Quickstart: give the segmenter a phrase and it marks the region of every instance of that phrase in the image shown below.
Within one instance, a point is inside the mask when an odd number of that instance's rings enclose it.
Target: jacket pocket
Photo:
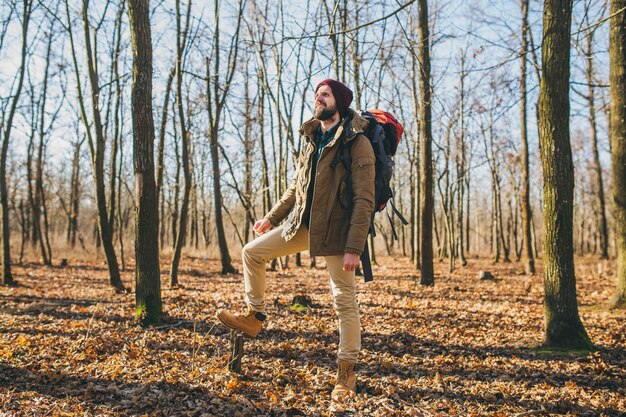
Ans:
[[[347,185],[347,179],[343,179],[340,184],[340,187],[339,187],[337,199],[339,204],[340,204],[343,209],[348,209],[350,200],[352,197],[350,194],[349,189]]]

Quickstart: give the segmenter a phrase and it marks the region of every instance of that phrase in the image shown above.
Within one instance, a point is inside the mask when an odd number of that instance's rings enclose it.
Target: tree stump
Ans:
[[[230,353],[228,361],[228,370],[232,372],[239,373],[241,372],[241,361],[243,357],[244,336],[240,332],[235,330],[231,330],[230,335]]]
[[[482,280],[493,280],[496,278],[488,271],[480,271],[479,274],[479,279]]]

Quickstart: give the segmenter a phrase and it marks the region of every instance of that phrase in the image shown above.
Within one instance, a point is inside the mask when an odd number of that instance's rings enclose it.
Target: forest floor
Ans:
[[[219,261],[186,257],[181,263],[180,288],[169,289],[165,264],[162,291],[166,318],[160,327],[144,329],[134,323],[134,293],[116,294],[107,285],[107,270],[102,261],[70,259],[68,267],[44,267],[35,263],[13,267],[19,287],[0,287],[0,416],[333,416],[557,416],[626,416],[626,311],[603,308],[612,293],[614,263],[577,259],[578,294],[582,320],[597,350],[590,353],[554,353],[535,349],[542,343],[542,274],[526,278],[520,264],[493,264],[487,259],[469,259],[469,265],[449,275],[446,263],[439,263],[434,287],[416,286],[417,273],[405,258],[381,258],[374,269],[375,281],[366,285],[357,278],[363,330],[363,347],[358,368],[359,394],[342,405],[330,400],[334,379],[338,333],[326,269],[292,268],[279,272],[268,272],[269,319],[256,340],[246,340],[241,375],[227,372],[228,331],[216,322],[215,313],[220,308],[239,308],[242,304],[242,275],[219,276]],[[289,309],[293,295],[309,295],[315,307],[305,312]],[[487,269],[496,276],[492,281],[479,281],[477,271]],[[131,269],[123,273],[124,285],[132,289],[134,277]]]

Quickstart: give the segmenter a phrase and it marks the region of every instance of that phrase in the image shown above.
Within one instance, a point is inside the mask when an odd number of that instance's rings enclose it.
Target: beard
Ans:
[[[338,111],[336,105],[332,107],[320,107],[314,110],[314,117],[319,120],[322,121],[328,120],[332,118],[337,111]]]

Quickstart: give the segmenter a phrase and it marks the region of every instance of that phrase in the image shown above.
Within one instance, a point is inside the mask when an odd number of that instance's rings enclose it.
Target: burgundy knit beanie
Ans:
[[[331,90],[336,101],[337,108],[341,116],[344,116],[351,103],[353,99],[353,93],[347,86],[340,82],[336,80],[331,79],[327,79],[320,82],[317,86],[315,92],[323,85],[327,85]]]

